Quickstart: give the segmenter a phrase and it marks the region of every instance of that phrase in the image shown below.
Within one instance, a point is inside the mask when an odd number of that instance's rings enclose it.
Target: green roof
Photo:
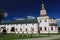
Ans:
[[[57,26],[59,25],[55,23],[51,23],[48,25],[53,26]]]
[[[40,17],[43,17],[48,15],[40,15]],[[49,17],[49,19],[57,19],[55,18]]]
[[[57,19],[55,18],[49,17],[49,19]]]
[[[32,19],[34,20],[17,20],[6,22],[0,22],[0,24],[22,24],[33,23],[37,23],[39,22],[35,19],[36,20]]]
[[[43,17],[48,15],[40,15],[40,17]]]

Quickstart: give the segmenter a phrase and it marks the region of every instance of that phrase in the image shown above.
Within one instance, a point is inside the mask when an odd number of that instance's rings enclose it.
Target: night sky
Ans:
[[[40,16],[40,12],[42,1],[43,0],[0,0],[0,9],[5,9],[7,13],[7,18],[6,16],[4,20],[14,20],[14,18],[25,18],[30,15],[31,16],[37,17]],[[48,16],[52,17],[53,18],[60,18],[60,0],[44,0],[45,6],[45,7],[47,11]]]

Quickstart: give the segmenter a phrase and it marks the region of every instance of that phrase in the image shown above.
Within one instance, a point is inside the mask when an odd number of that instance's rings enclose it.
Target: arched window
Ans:
[[[46,22],[47,22],[46,18],[45,21]]]
[[[46,27],[44,27],[44,28],[46,32]]]
[[[20,28],[20,31],[22,31],[22,28]]]
[[[26,30],[27,32],[27,27]]]
[[[53,30],[53,27],[51,27],[51,30]]]
[[[13,26],[11,29],[11,32],[14,32],[15,30],[15,28]]]
[[[32,33],[34,30],[34,28],[32,28]]]
[[[42,27],[40,27],[40,31],[42,31]]]

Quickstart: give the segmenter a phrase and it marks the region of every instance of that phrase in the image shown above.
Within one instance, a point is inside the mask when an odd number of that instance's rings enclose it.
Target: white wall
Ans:
[[[49,19],[49,16],[44,16],[42,17],[37,17],[38,23],[39,23],[39,27],[42,27],[42,30],[40,30],[40,33],[50,33],[48,32],[53,33],[58,33],[58,27],[56,26],[50,26],[49,23],[51,23],[50,21],[52,20],[52,23],[57,23],[56,22],[56,20],[55,19]],[[47,30],[45,32],[44,28],[45,26]],[[53,27],[53,31],[51,31],[51,27]],[[44,21],[47,20],[47,22]],[[40,23],[40,21],[41,21],[41,22]]]
[[[38,24],[36,23],[29,23],[27,24],[11,24],[7,25],[9,24],[4,25],[0,25],[0,27],[6,27],[6,31],[8,29],[7,33],[11,33],[11,28],[14,27],[15,27],[16,30],[17,27],[17,31],[15,30],[15,33],[19,33],[17,32],[27,34],[28,33],[29,34],[33,33],[32,32],[31,28],[34,28],[34,33],[33,31],[34,34],[38,33]],[[22,28],[22,31],[20,31],[20,28]],[[27,27],[27,32],[26,30]],[[13,31],[12,33],[14,33]]]

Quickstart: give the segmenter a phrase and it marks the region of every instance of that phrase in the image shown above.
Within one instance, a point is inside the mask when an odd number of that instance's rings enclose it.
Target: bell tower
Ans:
[[[40,12],[40,16],[46,16],[47,14],[44,3],[42,3]]]

